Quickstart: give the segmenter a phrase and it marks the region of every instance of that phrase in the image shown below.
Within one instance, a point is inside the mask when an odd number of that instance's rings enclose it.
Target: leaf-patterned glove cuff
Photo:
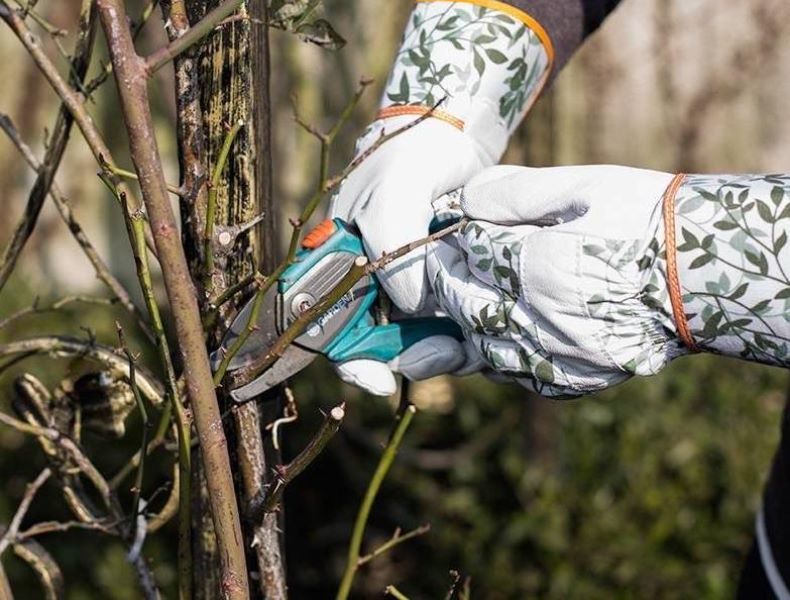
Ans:
[[[677,260],[683,307],[693,340],[700,349],[771,364],[789,366],[788,345],[790,338],[790,257],[787,246],[790,229],[790,175],[696,175],[688,176],[676,195]]]
[[[553,50],[549,37],[539,23],[523,11],[497,0],[467,0],[454,2],[426,0],[418,0],[408,24],[382,99],[380,118],[423,114],[441,101],[433,115],[469,134],[483,150],[489,164],[496,163],[504,151],[509,136],[534,102],[548,78],[553,58]]]

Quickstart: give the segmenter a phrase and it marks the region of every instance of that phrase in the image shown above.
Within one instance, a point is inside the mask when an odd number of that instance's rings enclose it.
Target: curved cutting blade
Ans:
[[[265,354],[278,338],[282,330],[278,318],[278,293],[275,285],[264,296],[255,324],[256,327],[229,363],[227,371],[231,372],[247,365],[260,355]],[[292,345],[284,353],[282,357],[256,379],[244,386],[231,391],[231,397],[237,401],[247,400],[271,388],[302,369],[315,359],[317,354]],[[219,349],[211,354],[211,363],[213,371],[218,368],[224,356],[247,328],[255,301],[253,297],[236,316],[225,336]]]
[[[270,347],[275,341],[280,333],[277,321],[277,291],[276,286],[272,286],[264,296],[255,324],[255,328],[229,363],[227,370],[233,371],[247,364]],[[236,316],[232,322],[222,341],[220,348],[211,354],[211,362],[213,371],[217,369],[225,355],[247,328],[255,300],[253,296]]]
[[[259,395],[300,371],[316,358],[317,354],[303,349],[297,346],[291,345],[277,361],[257,378],[246,385],[235,389],[230,392],[230,396],[237,402],[246,401]]]

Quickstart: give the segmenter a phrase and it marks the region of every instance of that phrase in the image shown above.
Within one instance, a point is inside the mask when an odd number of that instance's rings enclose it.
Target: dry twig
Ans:
[[[0,261],[0,291],[4,286],[14,269],[19,256],[35,226],[42,207],[52,185],[68,141],[73,122],[73,118],[64,102],[60,106],[56,123],[46,146],[47,150],[41,165],[37,170],[37,178],[30,192],[24,213]],[[93,47],[95,28],[94,13],[91,0],[83,0],[80,15],[80,27],[73,58],[70,63],[71,75],[70,84],[77,86],[82,85],[90,64]],[[2,16],[2,6],[0,6],[0,16]],[[12,10],[5,6],[6,11]]]
[[[64,222],[93,267],[97,277],[108,287],[115,297],[130,314],[134,317],[141,329],[149,339],[153,339],[150,327],[141,314],[123,285],[112,274],[109,268],[90,241],[74,215],[70,205],[57,184],[53,181],[50,186],[49,192]],[[38,162],[28,145],[22,140],[17,129],[7,115],[0,114],[0,126],[8,136],[31,168],[38,173],[42,173],[43,163]]]
[[[9,545],[13,543],[17,535],[22,522],[35,496],[39,490],[51,475],[50,469],[44,468],[32,483],[28,484],[24,495],[8,527],[0,538],[0,555],[2,555]]]

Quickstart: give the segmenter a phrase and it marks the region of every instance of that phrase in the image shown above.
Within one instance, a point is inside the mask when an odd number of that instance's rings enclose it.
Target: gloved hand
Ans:
[[[427,235],[430,223],[434,216],[431,200],[448,191],[461,186],[473,175],[493,163],[493,157],[486,155],[471,136],[437,119],[429,119],[385,144],[370,156],[348,179],[332,203],[330,215],[354,222],[359,227],[369,256],[374,258]],[[357,385],[376,395],[388,395],[394,392],[396,385],[390,368],[395,368],[413,379],[422,379],[453,370],[464,361],[463,349],[456,340],[442,335],[413,345],[390,365],[371,360],[356,360],[337,365],[338,373],[344,381]],[[425,251],[423,247],[392,263],[376,274],[394,305],[404,313],[431,313],[431,306],[424,310],[429,290],[425,273]],[[395,130],[415,117],[402,117],[376,121],[358,141],[357,153],[362,152],[383,133]]]
[[[443,240],[428,247],[427,270],[440,306],[465,329],[470,354],[475,353],[497,372],[510,377],[546,396],[569,397],[604,389],[631,376],[656,373],[673,358],[687,351],[678,339],[667,292],[661,198],[673,176],[665,173],[611,166],[534,169],[504,166],[490,168],[471,180],[461,194],[460,207],[472,220],[455,240]]]
[[[412,14],[384,93],[379,117],[357,142],[356,156],[366,151],[383,133],[390,133],[434,109],[429,118],[378,147],[346,180],[331,205],[330,216],[354,222],[359,228],[369,255],[373,258],[426,236],[434,215],[431,203],[437,197],[466,183],[472,176],[499,160],[509,137],[547,80],[553,54],[548,37],[536,22],[516,9],[502,12],[463,2],[418,2]],[[388,395],[396,389],[391,367],[414,380],[454,370],[466,360],[461,344],[450,338],[431,338],[413,346],[389,365],[372,361],[352,361],[337,366],[342,379],[375,394]],[[425,247],[393,262],[377,275],[395,306],[408,315],[429,309],[429,289],[425,275]]]

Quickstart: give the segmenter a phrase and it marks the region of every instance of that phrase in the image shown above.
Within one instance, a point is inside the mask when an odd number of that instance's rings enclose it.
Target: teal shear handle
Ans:
[[[353,304],[355,312],[333,339],[320,350],[326,357],[335,362],[340,362],[357,359],[369,359],[386,362],[392,359],[416,343],[432,336],[449,336],[459,341],[464,339],[461,329],[452,319],[441,317],[415,318],[378,326],[372,316],[372,308],[380,291],[380,285],[374,274],[360,290],[361,296]],[[286,270],[279,282],[280,293],[285,294],[304,277],[309,277],[322,264],[333,256],[365,256],[364,247],[357,231],[341,219],[333,219],[334,230],[329,237],[312,248],[301,251],[297,256],[297,262]]]
[[[331,361],[338,362],[359,359],[369,359],[386,362],[391,360],[416,343],[433,336],[449,336],[459,341],[463,341],[462,329],[451,319],[442,317],[411,318],[385,325],[359,324],[335,342],[326,355]]]

